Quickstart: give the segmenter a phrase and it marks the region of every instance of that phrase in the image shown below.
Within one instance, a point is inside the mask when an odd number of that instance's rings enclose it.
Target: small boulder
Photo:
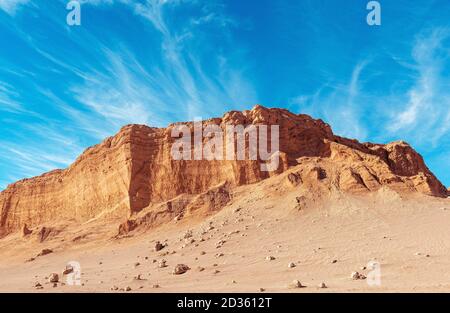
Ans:
[[[25,237],[31,234],[32,232],[33,231],[29,229],[27,225],[28,224],[24,224],[22,228],[22,236]]]
[[[62,273],[64,274],[62,275],[67,275],[73,272],[74,270],[74,269],[71,265],[67,265],[65,269],[64,269]]]
[[[154,251],[158,252],[159,251],[163,249],[163,247],[164,249],[166,245],[161,243],[162,242],[158,241],[155,244]]]
[[[160,260],[158,266],[159,268],[163,268],[167,267],[167,261],[163,259],[164,260]]]
[[[189,270],[191,269],[186,265],[184,264],[177,264],[174,269],[173,272],[174,275],[180,275],[185,273]]]
[[[304,287],[299,280],[293,280],[289,286],[291,288],[302,288]]]
[[[322,282],[317,286],[322,289],[328,288],[327,287],[327,285],[323,282]]]
[[[59,275],[57,273],[53,273],[49,275],[48,281],[51,283],[58,283],[59,281]]]
[[[356,280],[361,280],[366,279],[366,276],[362,274],[361,274],[358,272],[352,272],[351,275],[351,279]]]

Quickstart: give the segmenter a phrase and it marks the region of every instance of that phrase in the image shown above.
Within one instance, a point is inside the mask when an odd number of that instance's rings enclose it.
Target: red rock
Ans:
[[[27,224],[24,224],[22,228],[22,236],[25,237],[31,234],[33,232],[28,228]]]
[[[127,221],[121,227],[119,233],[123,234],[132,231],[141,224],[150,227],[171,222],[178,216],[203,215],[219,210],[230,201],[230,190],[236,186],[254,183],[285,171],[293,166],[300,166],[295,174],[287,178],[292,189],[299,185],[314,190],[334,186],[345,192],[362,192],[375,191],[385,186],[399,192],[416,192],[446,198],[449,192],[428,169],[420,155],[405,142],[396,142],[385,145],[359,142],[334,135],[329,125],[303,114],[296,115],[284,109],[272,109],[256,106],[251,110],[240,112],[235,111],[227,113],[222,117],[205,121],[204,125],[216,124],[223,128],[228,124],[237,125],[279,125],[280,135],[280,167],[274,172],[261,171],[259,160],[174,161],[171,156],[171,145],[176,140],[170,136],[175,124],[164,128],[155,128],[142,125],[128,125],[122,128],[119,133],[88,149],[67,169],[53,171],[40,176],[16,182],[0,193],[0,237],[19,230],[26,223],[32,227],[55,221],[74,221],[81,223],[96,217],[119,217]],[[44,227],[38,235],[41,242],[53,233]],[[193,129],[192,123],[183,123]],[[138,217],[129,218],[142,211]]]

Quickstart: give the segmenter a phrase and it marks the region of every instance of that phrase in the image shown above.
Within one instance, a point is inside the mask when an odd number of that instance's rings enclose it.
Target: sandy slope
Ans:
[[[363,291],[375,292],[398,291],[450,291],[450,200],[416,195],[401,196],[385,188],[364,196],[348,196],[335,191],[330,198],[319,199],[305,207],[299,207],[296,200],[298,193],[295,189],[285,188],[285,174],[259,183],[235,189],[231,203],[217,214],[204,219],[176,222],[145,232],[132,234],[129,238],[111,239],[117,232],[118,221],[96,221],[76,226],[70,226],[50,240],[42,243],[12,235],[0,241],[0,291],[49,292],[109,292],[114,285],[120,290],[130,286],[132,292],[219,292],[256,292],[263,288],[268,292],[324,292]],[[44,278],[53,272],[61,273],[68,261],[77,261],[82,265],[82,286],[59,285],[55,288]],[[352,271],[368,272],[360,269],[373,259],[381,263],[381,287],[369,286],[365,280],[351,280],[350,275]],[[177,263],[186,264],[192,269],[183,275],[170,274]],[[52,248],[54,253],[25,262],[45,248]],[[152,251],[156,240],[167,242],[168,246],[159,252]],[[307,288],[294,289],[287,287],[296,278]],[[166,259],[168,267],[160,268],[152,260]],[[186,230],[193,230],[193,238],[183,239]],[[45,288],[39,291],[33,286],[39,281]],[[321,289],[316,286],[323,281],[329,288]],[[225,241],[221,247],[216,247],[220,239]],[[288,268],[289,262],[295,262],[296,267]],[[211,224],[214,228],[202,234]],[[274,256],[274,260],[266,260],[266,256]],[[134,279],[140,273],[143,280]],[[82,236],[75,243],[72,238]],[[204,271],[199,271],[197,267],[205,267]],[[156,283],[161,288],[153,288]]]

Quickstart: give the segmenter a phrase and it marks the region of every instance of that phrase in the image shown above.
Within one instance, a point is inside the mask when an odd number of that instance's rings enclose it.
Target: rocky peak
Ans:
[[[88,149],[66,170],[56,170],[34,178],[19,181],[0,193],[0,236],[23,228],[25,224],[30,228],[55,219],[69,220],[80,222],[102,217],[128,217],[152,205],[169,201],[181,195],[198,195],[206,192],[215,186],[225,183],[231,188],[260,181],[299,165],[298,181],[309,181],[312,186],[321,184],[347,192],[360,191],[371,192],[386,185],[407,192],[416,192],[446,198],[448,191],[427,168],[421,156],[405,142],[396,142],[385,145],[360,142],[334,135],[329,125],[304,114],[295,114],[284,109],[268,108],[258,105],[249,110],[228,112],[221,117],[207,120],[204,124],[214,124],[224,127],[228,125],[279,125],[280,153],[280,164],[276,172],[265,172],[260,169],[260,160],[188,160],[176,161],[171,156],[171,146],[174,140],[171,136],[171,130],[175,125],[182,124],[192,126],[192,122],[172,124],[165,128],[155,128],[144,125],[125,125],[115,136],[107,138],[101,143]]]

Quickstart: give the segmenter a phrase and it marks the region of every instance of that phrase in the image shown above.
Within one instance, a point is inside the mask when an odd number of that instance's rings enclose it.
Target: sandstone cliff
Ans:
[[[301,169],[291,178],[298,183],[313,184],[326,182],[327,188],[335,188],[347,192],[364,192],[377,190],[383,186],[389,186],[403,192],[416,192],[446,198],[448,191],[428,169],[421,156],[405,142],[396,142],[384,145],[359,142],[334,135],[328,124],[303,114],[297,115],[283,109],[271,109],[257,106],[251,110],[240,112],[235,111],[227,113],[222,117],[204,121],[203,126],[214,124],[223,128],[227,125],[280,125],[280,164],[276,172],[265,172],[260,169],[261,160],[209,160],[176,161],[171,156],[171,147],[174,142],[171,133],[176,124],[163,128],[153,128],[141,125],[129,125],[122,128],[118,134],[87,150],[67,169],[54,171],[41,176],[16,182],[0,193],[0,237],[26,226],[34,227],[55,220],[73,221],[78,223],[101,217],[118,217],[126,219],[151,206],[162,207],[167,220],[185,213],[187,207],[191,212],[201,207],[215,206],[214,190],[220,190],[219,202],[226,202],[225,190],[236,186],[257,182],[298,165]],[[182,123],[187,126],[193,131],[193,123]],[[123,228],[132,227],[132,223],[124,223]],[[145,218],[156,219],[154,214]]]

